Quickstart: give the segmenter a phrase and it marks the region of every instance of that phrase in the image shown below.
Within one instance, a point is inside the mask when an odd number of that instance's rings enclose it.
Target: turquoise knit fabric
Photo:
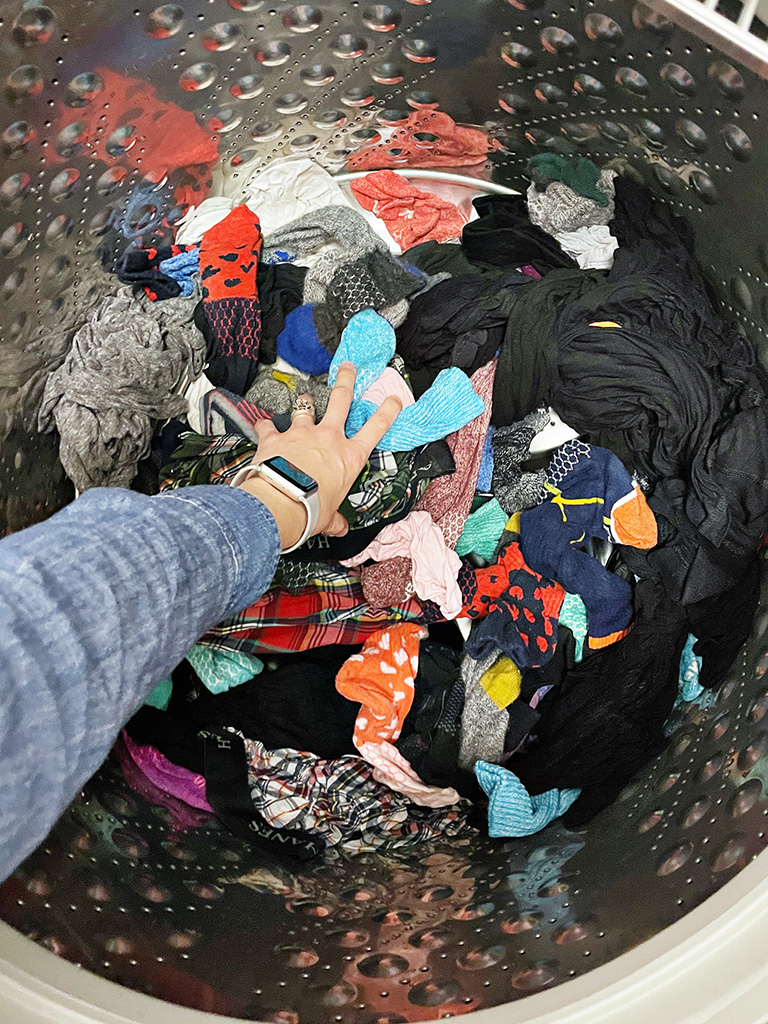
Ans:
[[[450,367],[440,372],[432,385],[414,404],[407,406],[401,411],[393,425],[376,447],[387,451],[409,451],[419,446],[443,438],[459,429],[484,412],[485,404],[474,390],[468,377],[463,371],[455,367]],[[363,399],[353,403],[348,416],[345,429],[347,436],[353,436],[378,408],[372,402]]]
[[[255,656],[232,650],[222,650],[196,645],[187,653],[187,659],[202,682],[212,693],[217,694],[225,692],[231,688],[251,679],[263,671],[263,663]]]
[[[167,710],[172,694],[172,678],[169,676],[159,682],[147,697],[145,701],[145,704],[163,711]]]
[[[583,600],[577,595],[566,593],[560,611],[559,622],[570,629],[574,637],[576,645],[575,660],[578,664],[582,659],[584,642],[588,632],[588,616]]]
[[[455,548],[457,555],[462,556],[471,552],[475,553],[487,561],[492,562],[497,545],[509,517],[495,498],[488,501],[476,511],[468,516],[461,534]]]
[[[681,655],[679,682],[679,699],[686,702],[694,701],[700,696],[704,689],[698,682],[701,665],[701,658],[693,653],[693,649],[696,639],[693,635],[689,634]]]
[[[367,389],[381,374],[395,354],[396,340],[395,331],[391,324],[372,309],[366,309],[352,316],[342,334],[339,345],[333,357],[328,374],[328,387],[334,386],[339,368],[343,362],[352,362],[357,368],[357,377],[355,382],[353,398],[355,403],[360,400]]]
[[[580,795],[580,789],[551,790],[532,797],[514,773],[500,766],[477,760],[473,768],[479,783],[489,798],[488,817],[489,837],[522,837],[535,834],[566,811]]]

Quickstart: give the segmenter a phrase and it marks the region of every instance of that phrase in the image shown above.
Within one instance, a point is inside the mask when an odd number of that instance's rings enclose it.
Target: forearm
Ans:
[[[246,493],[223,486],[193,488],[150,497],[119,489],[92,490],[48,521],[0,541],[0,767],[0,880],[43,839],[59,814],[104,759],[118,731],[156,683],[181,660],[200,635],[217,622],[257,599],[271,582],[281,542],[273,516],[263,504]]]

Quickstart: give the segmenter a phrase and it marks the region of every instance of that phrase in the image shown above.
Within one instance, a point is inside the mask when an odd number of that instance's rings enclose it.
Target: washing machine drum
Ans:
[[[309,156],[336,175],[366,169],[367,146],[382,145],[388,165],[466,189],[481,192],[526,187],[525,164],[537,152],[577,153],[637,177],[694,227],[698,259],[726,314],[765,358],[768,260],[764,183],[768,180],[768,46],[690,0],[653,8],[626,0],[567,4],[553,0],[319,0],[312,4],[239,0],[183,0],[179,3],[14,0],[0,3],[3,73],[0,173],[0,515],[6,533],[41,520],[74,497],[51,434],[38,434],[36,414],[47,373],[63,359],[67,325],[93,301],[93,282],[115,223],[170,239],[175,222],[212,187],[286,155]],[[495,1020],[658,1020],[707,1020],[768,961],[762,908],[768,771],[766,612],[762,605],[749,640],[719,692],[676,713],[669,745],[606,811],[576,833],[556,823],[531,838],[497,841],[481,838],[351,857],[336,853],[307,864],[279,863],[229,834],[210,816],[191,809],[185,819],[133,779],[113,754],[68,809],[45,842],[0,889],[0,964],[13,1021],[202,1021],[188,1010],[281,1024],[365,1024],[430,1020],[499,1007]],[[454,122],[486,132],[491,146],[474,152],[450,127]],[[669,986],[698,970],[683,1000]],[[741,1007],[716,1020],[759,1020]],[[170,189],[177,205],[157,215]]]

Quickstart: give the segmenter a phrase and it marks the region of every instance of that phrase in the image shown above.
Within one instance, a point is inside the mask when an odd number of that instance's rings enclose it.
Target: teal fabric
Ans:
[[[461,534],[455,548],[457,555],[462,556],[472,552],[477,554],[487,561],[492,562],[500,538],[509,517],[495,498],[488,501],[476,511],[468,516]]]
[[[532,797],[516,775],[503,767],[480,760],[475,763],[474,770],[479,783],[489,797],[488,818],[488,829],[490,837],[522,837],[535,834],[564,813],[580,795],[581,789],[551,790]]]
[[[168,676],[158,683],[146,699],[145,704],[162,711],[167,710],[171,698],[172,690],[172,676]]]
[[[693,647],[697,638],[689,634],[681,655],[679,682],[679,699],[688,702],[696,700],[702,693],[704,689],[698,682],[701,665],[701,658],[694,654]]]
[[[217,694],[225,692],[233,687],[250,680],[264,669],[263,663],[254,656],[240,651],[215,649],[198,645],[195,645],[187,655],[187,659],[202,682],[210,692]]]
[[[576,643],[575,663],[582,661],[584,643],[588,630],[588,616],[583,600],[578,595],[566,593],[560,610],[559,622],[571,630]]]

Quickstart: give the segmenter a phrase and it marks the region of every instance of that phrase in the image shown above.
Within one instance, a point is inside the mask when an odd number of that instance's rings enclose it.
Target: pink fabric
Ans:
[[[375,381],[365,391],[362,398],[371,402],[377,406],[381,405],[386,397],[393,395],[400,398],[403,407],[414,404],[415,400],[412,391],[400,373],[393,367],[386,367]]]
[[[519,268],[520,272],[526,275],[535,279],[540,279],[542,275],[531,265],[524,265]]]
[[[359,749],[362,756],[374,769],[374,778],[389,788],[406,796],[414,803],[425,807],[437,808],[451,805],[459,802],[461,798],[454,788],[439,788],[425,784],[416,773],[409,763],[390,742],[362,744]]]
[[[347,567],[354,567],[369,559],[379,563],[397,556],[410,557],[412,564],[411,574],[414,590],[418,598],[436,602],[446,619],[454,619],[460,614],[462,606],[462,594],[457,580],[461,564],[460,558],[447,544],[440,529],[427,511],[412,511],[401,521],[385,526],[373,541],[362,552],[340,563]]]
[[[352,181],[350,187],[360,205],[383,221],[395,241],[405,250],[419,243],[431,240],[442,242],[448,239],[460,237],[466,219],[455,205],[430,192],[419,189],[392,170],[380,170],[357,180]]]
[[[127,733],[123,731],[122,735],[126,748],[136,765],[153,784],[165,792],[200,810],[215,813],[205,797],[205,778],[171,762],[158,750],[151,746],[137,745]]]
[[[452,452],[456,467],[455,472],[432,481],[415,508],[420,511],[427,511],[443,533],[447,546],[454,548],[460,536],[469,513],[476,488],[485,438],[490,421],[496,363],[495,359],[476,371],[470,379],[473,388],[486,404],[485,412],[445,439]]]

